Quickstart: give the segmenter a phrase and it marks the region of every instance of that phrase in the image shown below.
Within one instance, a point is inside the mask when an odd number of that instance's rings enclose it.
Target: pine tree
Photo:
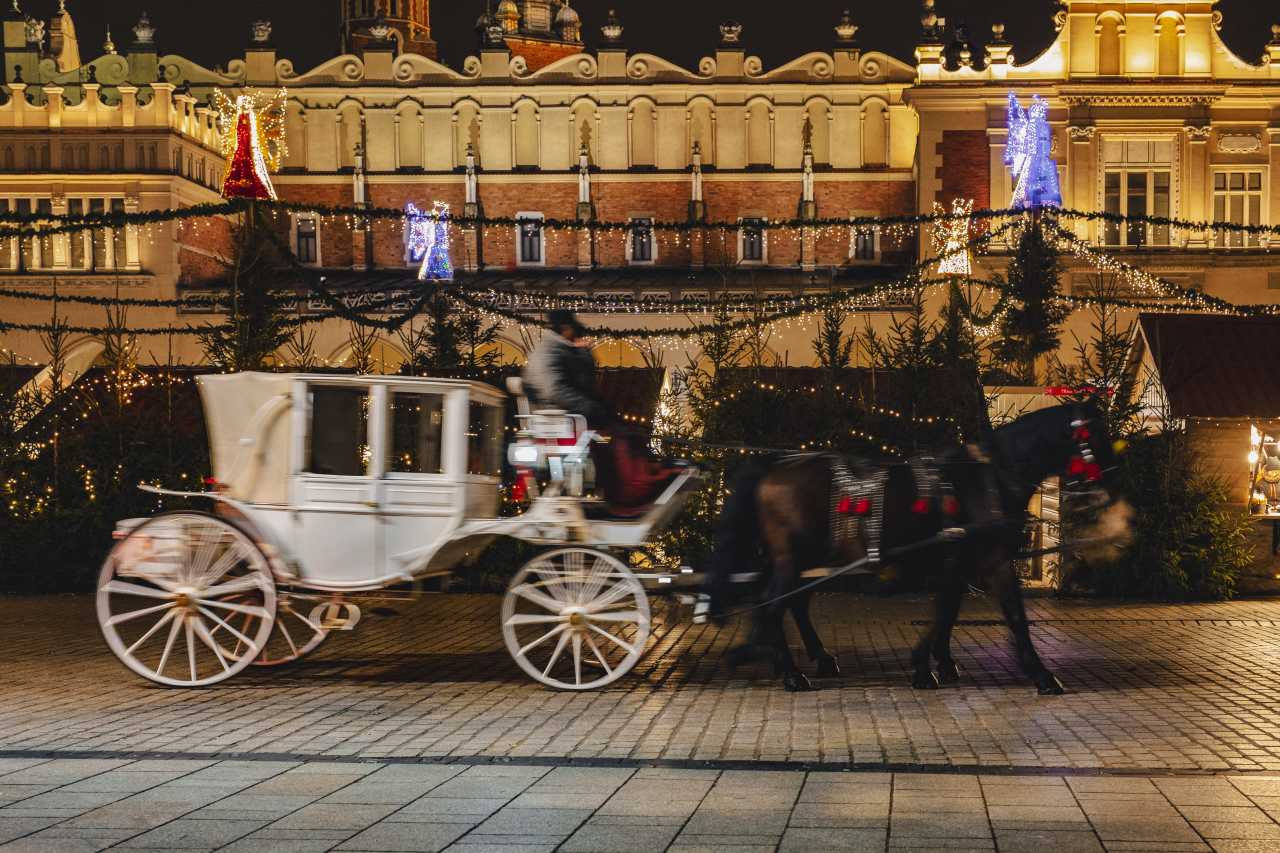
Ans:
[[[854,348],[857,342],[856,335],[844,335],[843,327],[848,313],[838,305],[834,304],[824,310],[820,316],[818,333],[812,342],[813,350],[820,366],[832,373],[847,369],[852,365]]]
[[[1023,232],[1007,272],[1005,286],[1011,299],[1009,309],[1001,323],[1000,336],[994,347],[994,354],[1018,380],[1030,384],[1036,383],[1036,360],[1058,350],[1061,326],[1070,310],[1058,301],[1059,281],[1063,268],[1054,248],[1037,222]]]
[[[287,315],[285,302],[279,289],[280,280],[287,265],[277,242],[256,206],[250,205],[243,221],[233,232],[233,246],[229,272],[230,286],[230,315],[224,325],[206,327],[199,335],[202,347],[209,362],[230,371],[258,370],[268,366],[277,350],[288,342],[294,324]]]

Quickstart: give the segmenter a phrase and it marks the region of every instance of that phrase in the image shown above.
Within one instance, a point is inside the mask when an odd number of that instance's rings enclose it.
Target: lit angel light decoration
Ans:
[[[1014,93],[1010,92],[1008,106],[1008,135],[1004,163],[1010,167],[1015,184],[1010,207],[1016,209],[1032,209],[1044,206],[1061,207],[1062,202],[1057,167],[1051,156],[1052,136],[1047,120],[1048,104],[1037,95],[1033,96],[1029,110],[1023,108]]]
[[[934,254],[940,258],[937,269],[939,275],[970,276],[972,269],[968,246],[970,242],[970,222],[973,206],[973,199],[953,199],[950,219],[937,219],[931,233]],[[935,201],[933,211],[936,216],[946,216],[946,210]]]
[[[449,252],[450,244],[448,227],[449,205],[443,202],[435,201],[430,211],[421,210],[411,202],[406,205],[407,246],[410,260],[421,262],[418,281],[451,281],[454,274]]]
[[[258,93],[239,95],[233,99],[215,88],[212,98],[213,104],[218,113],[218,127],[223,155],[228,162],[221,194],[226,198],[243,198],[274,201],[277,197],[269,173],[276,171],[287,154],[285,127],[286,90],[281,89],[273,96],[265,96]]]

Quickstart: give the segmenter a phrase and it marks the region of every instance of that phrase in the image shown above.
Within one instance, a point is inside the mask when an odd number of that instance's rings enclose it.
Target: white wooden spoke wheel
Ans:
[[[329,634],[329,630],[313,617],[314,608],[330,600],[329,596],[278,588],[274,629],[251,663],[255,666],[277,666],[293,662],[317,648]],[[249,647],[241,635],[225,635],[221,639],[229,655],[238,658],[248,652]],[[233,620],[227,620],[239,628],[242,636],[253,636],[259,616],[244,614]]]
[[[587,690],[608,685],[632,669],[645,650],[652,629],[647,595],[641,583],[623,563],[607,553],[585,548],[566,548],[541,555],[530,561],[514,577],[503,600],[502,632],[509,652],[527,674],[546,685],[566,690]]]
[[[157,683],[172,686],[203,686],[217,683],[243,670],[264,650],[276,619],[276,589],[268,561],[250,537],[230,521],[206,513],[181,511],[154,516],[135,528],[111,551],[101,570],[97,593],[97,610],[100,627],[111,651],[132,671]],[[243,653],[232,652],[239,643]]]

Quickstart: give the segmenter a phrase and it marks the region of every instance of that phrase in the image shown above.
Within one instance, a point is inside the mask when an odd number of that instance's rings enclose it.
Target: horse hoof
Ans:
[[[797,672],[787,674],[783,680],[785,689],[789,692],[805,692],[815,690],[814,686],[804,674]]]
[[[1066,692],[1065,688],[1059,680],[1051,673],[1045,672],[1036,678],[1038,695],[1062,695]]]
[[[939,683],[937,676],[930,670],[925,669],[915,671],[912,680],[912,686],[915,689],[928,690],[938,689]]]
[[[835,678],[841,676],[841,671],[838,660],[835,656],[829,655],[818,660],[816,670],[817,677],[822,678]]]
[[[731,672],[736,671],[739,667],[747,665],[753,662],[755,658],[755,650],[749,645],[742,645],[730,649],[725,656],[726,661]]]
[[[953,660],[943,662],[938,665],[938,680],[941,685],[951,686],[957,684],[960,679],[960,673],[957,665]]]

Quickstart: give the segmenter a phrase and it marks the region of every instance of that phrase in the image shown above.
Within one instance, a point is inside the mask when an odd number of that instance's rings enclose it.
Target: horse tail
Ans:
[[[750,571],[755,565],[762,543],[757,495],[759,486],[772,470],[774,461],[768,459],[750,460],[737,470],[730,481],[729,490],[715,526],[708,585],[712,598],[711,610],[713,615],[723,613],[728,598],[731,575],[738,571]]]

